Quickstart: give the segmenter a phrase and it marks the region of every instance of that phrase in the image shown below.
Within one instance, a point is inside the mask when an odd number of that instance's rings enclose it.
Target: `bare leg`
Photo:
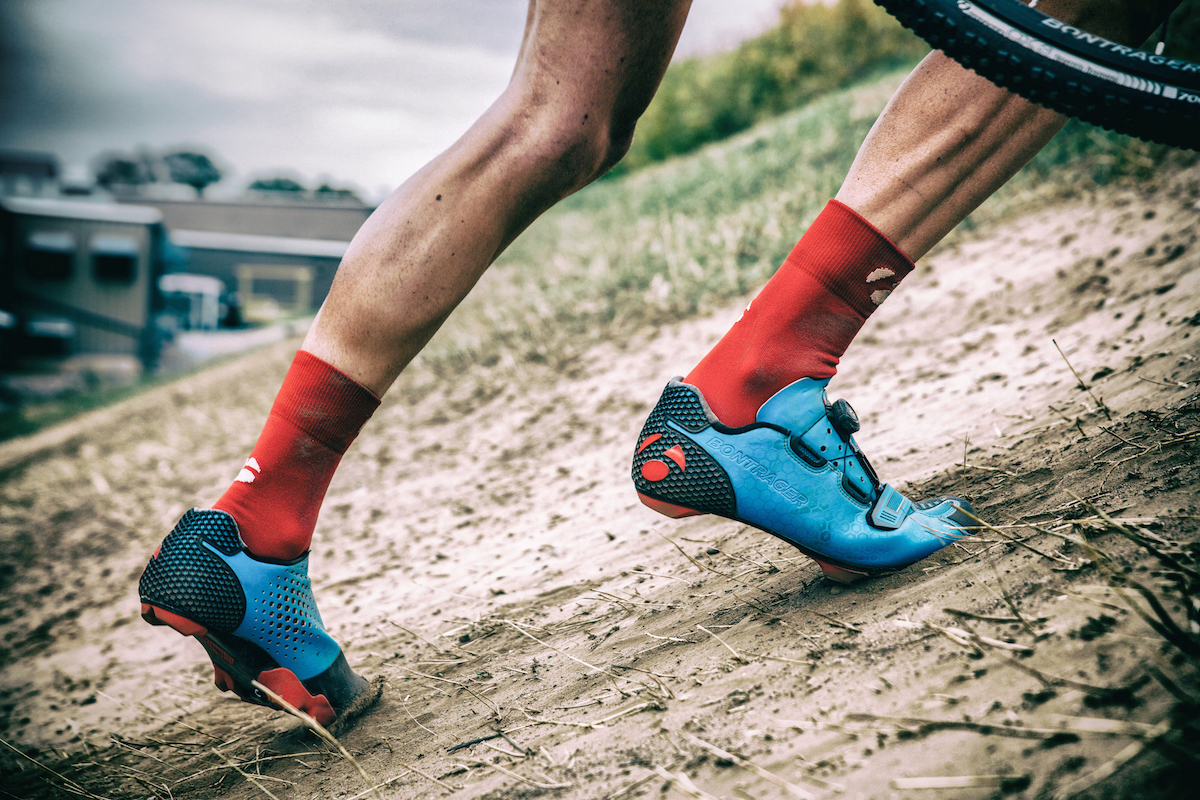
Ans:
[[[525,37],[510,87],[464,137],[391,195],[355,237],[327,299],[287,375],[251,457],[213,509],[187,513],[150,560],[139,586],[144,619],[201,639],[214,665],[216,686],[260,703],[266,699],[258,687],[264,685],[325,725],[344,724],[375,702],[381,687],[354,673],[336,641],[323,628],[307,577],[308,555],[320,505],[339,461],[390,385],[503,248],[543,210],[604,172],[627,149],[635,123],[658,85],[686,16],[689,0],[531,0]]]
[[[836,198],[872,222],[913,260],[917,260],[1032,158],[1061,128],[1067,119],[998,87],[935,50],[907,77],[865,140]],[[1042,0],[1037,9],[1108,38],[1128,44],[1142,41],[1177,3],[1166,0],[1100,0]]]
[[[502,96],[459,141],[398,188],[374,213],[351,243],[328,296],[302,346],[381,396],[505,247],[544,210],[607,171],[627,150],[636,120],[648,104],[671,57],[691,0],[531,0],[525,37],[511,83]]]

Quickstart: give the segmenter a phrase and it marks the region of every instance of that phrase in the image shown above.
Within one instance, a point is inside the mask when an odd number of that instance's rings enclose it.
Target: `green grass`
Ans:
[[[159,376],[144,377],[129,385],[70,392],[54,399],[24,404],[18,408],[0,413],[0,441],[32,434],[42,429],[82,414],[118,403],[156,387],[180,379],[185,375]]]
[[[66,393],[56,398],[23,404],[17,409],[0,412],[0,442],[32,434],[77,416],[111,406],[159,387],[171,384],[196,374],[234,361],[245,356],[243,352],[214,357],[204,363],[168,373],[143,375],[130,384],[118,386],[96,386]]]
[[[905,75],[909,66],[866,84],[832,94],[702,150],[590,186],[548,212],[508,249],[421,356],[436,372],[450,374],[472,366],[527,361],[567,365],[585,349],[604,340],[622,341],[635,331],[702,314],[752,292],[765,283],[840,184],[871,125]],[[1165,148],[1072,122],[1020,173],[951,234],[951,241],[978,225],[1116,181],[1145,180],[1173,164],[1193,163],[1198,155]]]
[[[887,72],[926,55],[930,47],[870,0],[838,0],[832,3],[792,2],[782,6],[776,26],[728,51],[701,57],[677,59],[669,66],[655,96],[640,121],[629,153],[612,173],[623,174],[744,131],[756,123],[801,106],[818,97]]]

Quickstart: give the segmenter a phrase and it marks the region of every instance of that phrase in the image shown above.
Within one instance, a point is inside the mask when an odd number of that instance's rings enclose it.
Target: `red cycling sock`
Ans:
[[[831,200],[771,279],[732,328],[684,380],[700,389],[717,417],[727,425],[736,427],[753,423],[759,407],[777,391],[804,377],[822,379],[834,376],[839,359],[871,313],[913,268],[913,262],[893,243],[856,212],[836,200]]]
[[[381,401],[374,393],[312,354],[302,350],[297,353],[251,455],[235,481],[213,507],[228,512],[237,520],[243,542],[253,555],[272,559],[293,560],[309,549],[320,506],[340,459]]]

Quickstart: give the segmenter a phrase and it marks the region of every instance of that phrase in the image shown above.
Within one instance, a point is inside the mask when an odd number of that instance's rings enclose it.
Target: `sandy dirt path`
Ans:
[[[693,365],[740,314],[738,307],[593,349],[562,372],[531,365],[481,368],[441,381],[418,363],[402,378],[345,460],[326,499],[314,547],[314,584],[326,623],[360,671],[389,680],[380,706],[342,739],[387,797],[824,797],[840,787],[851,797],[1043,796],[1080,789],[1094,769],[1159,735],[1174,698],[1145,672],[1153,662],[1195,688],[1194,662],[1171,664],[1155,633],[1129,611],[1082,549],[1027,528],[988,532],[890,577],[847,588],[828,583],[813,563],[768,535],[713,517],[671,521],[640,506],[627,476],[635,435],[666,380]],[[1200,419],[1200,168],[1147,185],[1104,190],[957,238],[927,258],[873,319],[848,354],[830,393],[851,399],[864,420],[860,442],[883,477],[921,494],[964,493],[997,526],[1023,520],[1071,533],[1069,521],[1095,518],[1071,493],[1176,540],[1195,541]],[[13,781],[0,794],[57,797],[68,779],[103,797],[355,797],[366,788],[358,774],[285,716],[246,706],[216,692],[197,644],[137,619],[136,580],[147,556],[185,508],[213,502],[245,459],[298,341],[277,345],[0,449],[0,735],[59,775],[7,751],[0,762]],[[1103,795],[1170,764],[1168,747],[1136,755]],[[1118,536],[1098,532],[1097,544],[1143,575],[1146,560]],[[935,777],[977,776],[975,789],[907,789]],[[970,629],[1003,645],[981,647],[938,629]],[[449,752],[501,729],[508,735]],[[246,765],[250,779],[227,767],[225,757]],[[1091,388],[1083,392],[1057,347]]]

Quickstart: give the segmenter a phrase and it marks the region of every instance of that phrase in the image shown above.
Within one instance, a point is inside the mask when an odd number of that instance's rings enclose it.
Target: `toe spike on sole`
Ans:
[[[303,685],[292,671],[285,668],[276,668],[259,674],[258,681],[292,706],[310,716],[323,726],[327,726],[334,722],[337,715],[325,695],[312,695]]]
[[[224,670],[219,666],[214,663],[214,684],[220,691],[225,692],[233,691],[235,686],[233,678]]]
[[[355,720],[363,715],[375,705],[380,698],[385,681],[383,676],[377,676],[368,683],[368,688],[359,695],[349,704],[341,709],[336,720],[326,728],[334,735],[338,736],[352,725]]]

